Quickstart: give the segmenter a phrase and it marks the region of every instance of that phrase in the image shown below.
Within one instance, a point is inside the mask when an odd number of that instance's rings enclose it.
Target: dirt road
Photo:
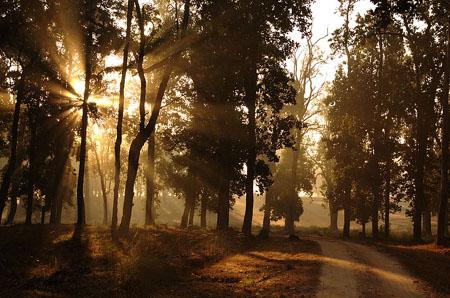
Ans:
[[[396,260],[389,256],[379,252],[375,248],[368,246],[340,240],[314,239],[320,243],[322,251],[321,261],[323,264],[318,297],[431,297],[426,292],[421,284],[408,273],[402,267]]]

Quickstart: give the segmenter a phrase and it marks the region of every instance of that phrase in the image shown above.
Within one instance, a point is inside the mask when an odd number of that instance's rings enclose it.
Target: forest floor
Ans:
[[[129,239],[119,244],[111,242],[107,228],[88,227],[81,241],[71,241],[72,226],[53,227],[37,225],[28,227],[20,225],[11,227],[0,227],[0,297],[317,297],[450,297],[449,280],[450,253],[446,250],[433,249],[430,245],[410,246],[388,242],[365,242],[345,241],[327,236],[303,235],[299,241],[290,241],[284,236],[276,234],[269,239],[247,238],[236,232],[231,232],[225,236],[218,236],[214,232],[197,229],[186,231],[174,228],[161,227],[149,229],[133,229]]]
[[[36,225],[30,227],[20,225],[11,227],[0,227],[0,297],[226,297],[255,297],[259,296],[282,297],[312,297],[319,285],[320,265],[316,258],[309,257],[320,255],[320,248],[317,242],[309,240],[289,241],[283,236],[274,236],[267,240],[243,237],[240,233],[231,232],[225,236],[218,236],[214,233],[195,229],[186,232],[175,228],[141,229],[133,229],[129,240],[118,245],[110,240],[108,229],[88,227],[81,241],[71,241],[72,226],[53,227]]]

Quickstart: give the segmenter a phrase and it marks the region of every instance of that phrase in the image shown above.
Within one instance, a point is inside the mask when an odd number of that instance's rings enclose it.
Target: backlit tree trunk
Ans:
[[[203,192],[201,195],[201,205],[200,222],[200,227],[204,229],[207,227],[207,197]]]
[[[242,230],[245,235],[251,235],[253,214],[254,198],[254,191],[253,186],[255,173],[256,155],[256,97],[257,71],[255,58],[251,59],[251,69],[249,75],[249,80],[246,87],[246,103],[248,110],[248,126],[247,137],[248,135],[247,144],[248,151],[247,162],[247,174],[245,183],[246,195],[246,206]]]
[[[427,210],[423,213],[423,220],[422,218],[423,228],[423,233],[425,237],[430,237],[432,236],[432,232],[431,211]]]
[[[192,198],[190,213],[189,211],[189,219],[188,226],[192,227],[194,224],[195,207],[196,207],[195,197]]]
[[[338,211],[336,207],[331,203],[329,203],[330,221],[330,230],[333,232],[338,232]]]
[[[84,180],[86,157],[87,134],[88,118],[88,101],[90,93],[90,82],[92,74],[92,55],[93,23],[93,19],[95,15],[95,9],[96,5],[95,0],[89,0],[88,3],[86,22],[87,22],[87,31],[85,43],[85,87],[83,99],[82,110],[81,131],[80,135],[81,139],[80,150],[80,157],[77,186],[77,218],[76,227],[74,235],[74,238],[79,238],[84,230],[85,220],[84,188]]]
[[[14,220],[17,209],[17,196],[19,189],[19,182],[13,182],[12,187],[11,194],[10,207],[7,219],[6,224],[10,224],[10,225],[14,223]]]
[[[50,202],[51,206],[50,217],[50,224],[59,224],[56,219],[57,219],[58,210],[62,204],[62,195],[61,190],[63,184],[69,182],[66,180],[67,162],[71,160],[69,159],[70,152],[71,151],[67,150],[68,145],[70,149],[73,144],[73,140],[72,136],[67,137],[69,138],[64,138],[64,141],[57,150],[55,158],[55,172],[52,179],[52,185]]]
[[[123,55],[122,73],[121,78],[119,90],[119,100],[118,119],[116,131],[115,152],[115,164],[114,179],[113,202],[112,217],[111,230],[113,235],[116,229],[118,218],[117,219],[118,207],[118,203],[120,182],[121,162],[121,151],[123,123],[124,107],[124,97],[126,74],[127,74],[128,58],[131,30],[131,26],[133,6],[133,0],[128,0],[126,33],[126,37]]]
[[[153,132],[147,142],[148,146],[147,155],[147,162],[145,171],[146,185],[146,198],[145,221],[145,225],[150,225],[154,224],[153,211],[153,205],[155,193],[154,171],[155,169],[155,150],[156,132]],[[144,130],[145,126],[145,107],[147,87],[147,83],[143,66],[145,51],[145,33],[144,22],[140,5],[138,0],[135,1],[136,10],[140,34],[140,39],[139,52],[137,56],[137,67],[141,85],[139,111],[140,109],[140,130]]]
[[[415,186],[413,216],[413,236],[416,241],[422,240],[422,216],[424,208],[424,169],[426,154],[426,144],[427,138],[423,127],[424,117],[423,113],[423,108],[419,108],[418,115],[418,142],[416,152],[415,174],[414,178]]]
[[[10,152],[9,159],[4,172],[2,182],[0,189],[0,219],[1,219],[8,195],[9,188],[11,183],[11,179],[16,167],[17,152],[18,134],[19,123],[20,115],[20,109],[22,102],[24,98],[25,78],[25,73],[23,73],[18,85],[18,90],[15,105],[13,117],[13,121],[11,131],[11,137]]]
[[[344,216],[343,237],[345,238],[349,238],[350,236],[350,224],[352,216],[351,211],[351,182],[347,181],[345,185],[344,196],[345,194],[344,205]]]
[[[218,195],[218,203],[217,226],[217,230],[220,232],[224,232],[228,230],[229,224],[229,219],[230,197],[230,179],[227,177],[222,178],[222,179]]]
[[[28,154],[29,170],[28,174],[27,197],[26,217],[25,224],[32,224],[33,202],[34,198],[35,170],[36,172],[35,164],[36,142],[36,122],[35,115],[36,111],[30,106],[28,109],[28,123],[30,140],[29,141]]]
[[[384,214],[384,233],[386,237],[389,237],[390,233],[390,202],[391,182],[391,176],[390,163],[388,160],[388,163],[385,180],[384,204],[384,209],[385,213]]]
[[[181,228],[185,228],[188,226],[188,222],[190,218],[190,214],[193,207],[193,199],[191,194],[187,194],[185,198],[185,202],[184,211],[182,215],[181,222]]]
[[[259,236],[263,238],[265,238],[269,237],[270,233],[270,228],[271,204],[271,192],[269,188],[266,192],[265,199],[264,213],[262,230],[260,232]]]
[[[96,162],[97,171],[99,175],[101,186],[102,195],[103,203],[103,224],[106,225],[108,224],[108,211],[107,194],[105,178],[105,176],[101,167],[100,161],[97,149],[95,143],[94,146],[94,150]]]
[[[124,235],[128,234],[132,211],[134,192],[134,187],[139,164],[140,152],[145,143],[154,131],[160,111],[162,102],[173,68],[173,63],[178,60],[180,53],[178,52],[168,63],[162,77],[154,103],[153,109],[148,123],[144,129],[139,131],[139,132],[131,144],[128,159],[128,165],[127,178],[125,187],[125,191],[123,211],[123,216],[119,229],[120,234]],[[182,37],[187,29],[189,18],[190,0],[185,0],[185,8],[182,29]]]
[[[153,225],[155,222],[153,214],[153,210],[155,193],[155,181],[154,183],[155,175],[155,133],[153,133],[147,142],[148,146],[147,172],[146,179],[146,202],[145,225]]]

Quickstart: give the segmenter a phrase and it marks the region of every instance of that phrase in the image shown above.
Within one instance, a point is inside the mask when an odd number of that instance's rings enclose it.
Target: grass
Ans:
[[[253,296],[263,289],[278,289],[280,293],[288,291],[284,288],[287,278],[294,278],[299,283],[294,292],[313,293],[319,284],[320,264],[302,257],[303,253],[320,254],[320,247],[314,241],[302,240],[292,244],[283,236],[275,236],[267,240],[243,237],[240,233],[233,232],[220,236],[213,232],[196,229],[186,230],[164,227],[147,229],[133,228],[129,240],[117,244],[110,240],[109,229],[105,228],[88,226],[80,241],[71,240],[73,226],[60,226],[36,225],[30,226],[18,225],[10,227],[0,227],[0,267],[2,274],[0,281],[0,297],[138,297],[197,296],[218,297],[225,293],[234,296]],[[277,259],[281,256],[288,259],[281,261]],[[246,267],[248,271],[241,271],[242,267]],[[276,298],[278,292],[272,292]],[[286,277],[277,281],[280,276]],[[295,269],[296,274],[290,274]]]

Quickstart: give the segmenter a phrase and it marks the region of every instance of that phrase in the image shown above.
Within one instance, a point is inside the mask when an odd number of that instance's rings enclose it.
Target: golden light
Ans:
[[[77,95],[81,97],[82,96],[83,96],[85,88],[85,82],[81,80],[77,79],[73,79],[71,83],[72,88],[76,91]]]
[[[90,97],[89,102],[92,102],[96,104],[97,106],[102,107],[112,107],[114,106],[114,102],[110,97],[102,96],[97,96],[95,95]]]
[[[105,132],[103,128],[96,123],[94,123],[92,127],[92,134],[93,138],[96,142],[100,142],[103,137]]]

